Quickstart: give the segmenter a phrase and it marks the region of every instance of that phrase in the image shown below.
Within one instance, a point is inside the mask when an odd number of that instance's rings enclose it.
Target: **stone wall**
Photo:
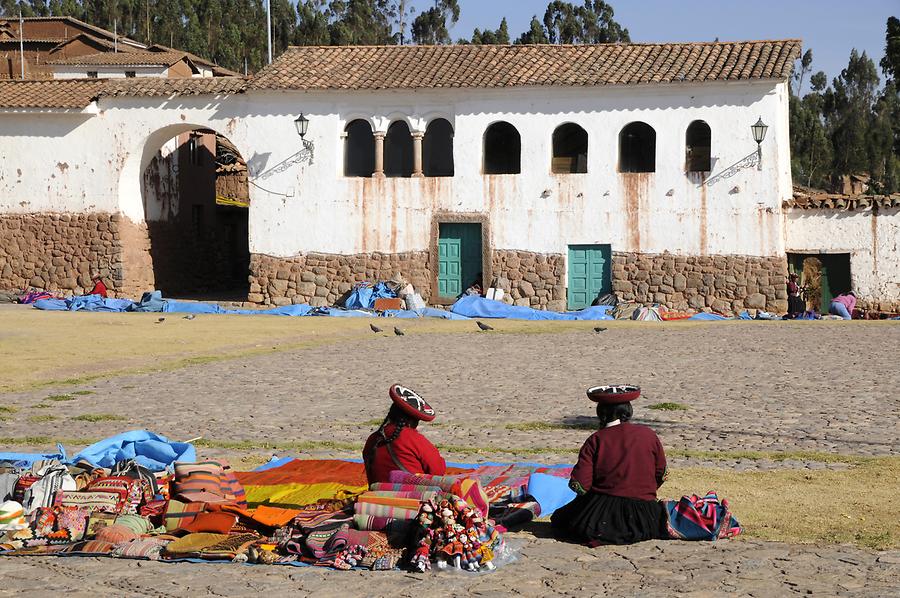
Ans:
[[[251,255],[249,302],[280,305],[308,303],[313,306],[332,305],[358,282],[388,280],[398,273],[428,300],[433,276],[428,266],[428,251],[387,255],[378,253],[351,255],[338,255],[311,253],[291,258],[278,258],[257,254]]]
[[[613,255],[612,276],[613,290],[620,300],[662,304],[674,309],[692,308],[699,310],[707,308],[720,312],[734,312],[746,309],[760,309],[783,314],[787,309],[787,293],[786,289],[787,263],[785,257],[711,256],[680,256],[668,254],[649,254],[617,253]]]
[[[102,276],[107,286],[114,294],[122,288],[124,277],[120,237],[120,230],[124,219],[120,214],[92,213],[88,214],[9,214],[0,216],[0,290],[19,290],[27,287],[78,294],[92,288],[91,275],[97,273]]]
[[[492,255],[492,275],[498,287],[505,291],[504,301],[512,304],[556,311],[566,310],[566,289],[564,285],[566,266],[565,257],[560,254],[541,254],[532,252],[512,250],[493,250]],[[492,281],[486,279],[485,284],[489,286]]]

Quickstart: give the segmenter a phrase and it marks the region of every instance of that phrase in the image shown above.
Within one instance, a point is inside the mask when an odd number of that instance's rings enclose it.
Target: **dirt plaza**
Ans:
[[[659,491],[665,499],[714,489],[727,498],[746,532],[736,540],[711,543],[661,542],[590,549],[553,540],[543,520],[507,535],[519,558],[492,574],[341,572],[310,568],[167,564],[106,559],[0,558],[4,595],[42,595],[57,589],[80,595],[242,595],[298,593],[407,596],[438,592],[483,594],[562,595],[900,595],[900,512],[893,502],[900,487],[900,400],[895,354],[900,345],[900,324],[887,322],[604,323],[601,333],[590,323],[496,321],[494,332],[480,332],[474,322],[380,322],[386,333],[371,333],[368,320],[258,316],[201,316],[189,321],[176,314],[119,314],[45,313],[22,307],[0,308],[0,450],[51,450],[61,440],[71,452],[114,433],[143,428],[180,440],[196,439],[200,456],[226,456],[239,469],[251,469],[276,454],[306,457],[359,457],[363,441],[388,410],[387,386],[398,381],[419,391],[438,410],[438,419],[421,429],[451,461],[571,463],[593,424],[593,408],[583,391],[595,383],[624,382],[642,385],[644,396],[635,403],[635,420],[656,429],[668,453],[672,478]],[[395,323],[407,333],[400,338],[391,331]]]

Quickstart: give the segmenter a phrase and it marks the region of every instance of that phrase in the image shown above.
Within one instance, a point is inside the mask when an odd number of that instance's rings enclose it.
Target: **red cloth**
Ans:
[[[656,500],[656,489],[662,484],[666,468],[666,458],[661,442],[653,430],[645,426],[628,422],[599,430],[589,437],[581,449],[577,463],[573,469],[571,479],[577,481],[586,491],[642,500]]]
[[[107,298],[108,294],[107,288],[101,279],[97,279],[92,290],[87,295],[99,295],[103,297],[103,298]]]
[[[421,473],[435,475],[446,475],[446,464],[439,452],[424,436],[414,429],[405,427],[390,445],[398,461],[411,473]],[[400,469],[395,464],[386,445],[381,445],[375,451],[372,464],[368,468],[368,483],[389,482],[389,475],[391,471]],[[366,460],[373,445],[381,436],[377,431],[368,438],[363,451],[363,459]],[[388,424],[383,432],[389,439],[395,430],[394,424]]]

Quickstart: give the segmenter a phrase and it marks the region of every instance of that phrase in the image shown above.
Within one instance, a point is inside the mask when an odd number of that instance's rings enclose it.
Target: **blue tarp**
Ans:
[[[499,301],[489,300],[476,295],[470,295],[461,297],[451,308],[451,312],[471,318],[495,318],[529,320],[614,320],[608,313],[613,308],[610,306],[595,306],[572,312],[554,312],[539,310],[523,306],[511,306]]]
[[[39,300],[34,303],[35,308],[44,310],[55,311],[81,311],[104,312],[124,312],[129,310],[134,304],[131,300],[123,299],[114,299],[104,298],[99,295],[87,295],[83,296],[71,297],[67,299],[49,299]]]
[[[715,321],[726,320],[730,319],[718,314],[712,313],[707,313],[701,312],[692,316],[687,320],[708,321]]]
[[[306,316],[313,308],[306,304],[291,305],[262,310],[248,309],[225,309],[216,304],[196,302],[185,302],[172,300],[168,300],[163,310],[164,312],[171,313],[212,314],[257,315]]]
[[[18,466],[30,467],[34,462],[42,460],[57,460],[64,463],[68,460],[66,450],[61,444],[57,444],[57,453],[42,453],[44,454],[32,453],[0,452],[0,462],[7,462],[16,464]]]
[[[109,468],[113,467],[118,462],[133,459],[143,466],[155,472],[162,471],[177,461],[196,462],[196,452],[192,444],[170,441],[165,437],[143,430],[136,430],[117,435],[89,446],[73,458],[73,463],[83,459],[94,465]]]

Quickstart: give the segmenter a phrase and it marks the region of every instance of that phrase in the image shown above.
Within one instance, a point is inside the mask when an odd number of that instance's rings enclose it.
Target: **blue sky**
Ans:
[[[900,0],[606,0],[614,7],[616,20],[629,29],[633,42],[710,41],[717,37],[723,41],[783,38],[802,38],[805,48],[812,48],[814,57],[813,71],[824,70],[831,81],[846,66],[851,49],[865,50],[877,63],[883,55],[886,19],[892,15],[900,17]],[[515,37],[528,28],[532,15],[542,18],[548,0],[460,0],[461,18],[452,31],[453,38],[470,37],[474,27],[496,29],[502,17],[507,17],[511,36]],[[416,0],[416,8],[426,8],[432,4],[427,0]]]

